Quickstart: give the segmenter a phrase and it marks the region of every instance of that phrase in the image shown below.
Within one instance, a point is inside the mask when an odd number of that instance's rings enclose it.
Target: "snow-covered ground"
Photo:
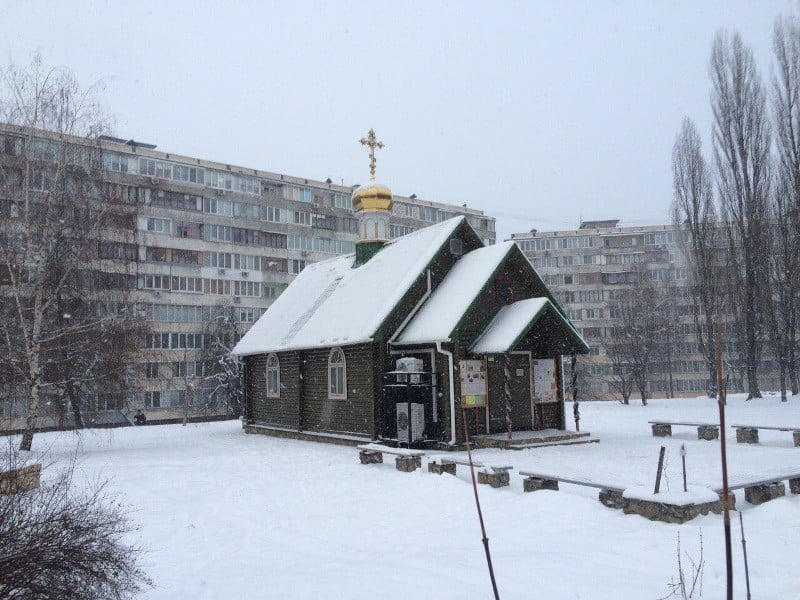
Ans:
[[[161,426],[36,435],[33,450],[47,455],[46,461],[66,461],[78,450],[78,477],[111,479],[111,485],[129,504],[132,518],[141,526],[135,540],[147,549],[142,561],[158,586],[145,595],[151,599],[210,598],[410,598],[467,599],[492,597],[468,470],[460,466],[458,476],[398,472],[389,456],[383,465],[360,465],[355,448],[243,434],[238,421],[208,424]],[[533,469],[630,486],[653,486],[660,445],[667,446],[665,490],[681,490],[680,445],[686,444],[689,485],[717,487],[720,482],[719,443],[697,440],[694,427],[673,428],[673,438],[652,438],[648,419],[717,421],[717,405],[712,399],[653,400],[649,404],[581,403],[581,428],[599,437],[601,443],[520,451],[480,450],[475,459],[516,466],[509,488],[478,487],[500,595],[503,599],[655,599],[667,595],[669,581],[677,576],[676,549],[679,534],[682,549],[697,561],[702,531],[705,563],[703,598],[724,598],[725,570],[722,516],[710,515],[680,526],[653,522],[602,506],[594,489],[562,484],[560,491],[523,492],[519,470]],[[737,491],[737,507],[743,512],[753,598],[800,598],[800,496],[790,495],[755,507]],[[728,429],[728,461],[731,481],[800,469],[800,448],[793,447],[791,433],[760,431],[761,445],[736,445],[733,429]],[[783,404],[775,396],[749,402],[731,395],[727,412],[727,423],[800,425],[800,397]],[[745,584],[738,513],[732,513],[735,597],[744,597]]]

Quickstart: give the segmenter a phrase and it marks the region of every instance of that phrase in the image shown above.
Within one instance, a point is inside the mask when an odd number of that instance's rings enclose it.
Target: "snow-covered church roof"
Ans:
[[[355,256],[350,254],[315,263],[306,267],[241,339],[232,352],[239,356],[271,352],[355,344],[370,341],[378,329],[465,218],[460,216],[404,236],[388,243],[366,263],[353,268]]]
[[[403,344],[416,344],[440,341],[449,341],[449,337],[482,288],[516,244],[512,240],[481,248],[465,254],[454,266],[401,334],[396,341]]]

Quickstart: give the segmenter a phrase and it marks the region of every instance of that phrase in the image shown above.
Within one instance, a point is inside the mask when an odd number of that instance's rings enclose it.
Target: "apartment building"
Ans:
[[[609,358],[606,351],[616,319],[614,301],[635,283],[639,273],[645,271],[659,294],[660,300],[656,308],[672,323],[659,340],[663,351],[650,379],[649,390],[654,395],[685,396],[701,395],[708,390],[707,367],[698,345],[694,330],[686,260],[682,242],[682,232],[674,225],[619,227],[619,219],[582,222],[576,230],[518,233],[512,237],[556,295],[590,347],[590,356],[581,357],[580,380],[582,398],[618,398],[611,383],[612,377]],[[770,364],[768,360],[760,378],[764,389],[778,389],[776,374],[769,372]],[[735,342],[725,341],[725,352],[732,353],[735,349]],[[734,377],[729,383],[729,389],[735,390],[740,383]]]
[[[141,384],[136,398],[93,398],[94,422],[117,420],[139,407],[145,408],[151,420],[175,418],[189,406],[192,414],[209,410],[208,396],[216,392],[208,376],[208,353],[215,321],[234,326],[236,336],[242,335],[307,264],[341,254],[353,252],[358,235],[351,200],[352,186],[243,167],[159,151],[154,144],[103,136],[100,140],[103,201],[113,204],[115,218],[109,219],[101,241],[102,265],[97,266],[149,322],[150,330],[140,356]],[[486,244],[495,243],[495,219],[478,210],[424,200],[414,196],[394,196],[389,236],[398,237],[457,215],[464,215]],[[0,124],[0,160],[13,159],[17,138],[34,136],[43,146],[59,143],[97,147],[99,143]],[[25,402],[10,396],[2,402],[2,417],[18,420],[25,412]]]

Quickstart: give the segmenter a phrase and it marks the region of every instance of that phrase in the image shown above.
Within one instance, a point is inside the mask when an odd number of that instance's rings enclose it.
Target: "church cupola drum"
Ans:
[[[353,193],[352,198],[353,207],[358,221],[359,239],[356,245],[356,260],[354,266],[364,264],[379,251],[382,246],[389,240],[389,227],[390,213],[393,203],[391,190],[386,186],[375,181],[375,173],[376,165],[375,150],[383,148],[384,144],[377,140],[374,130],[370,129],[367,137],[361,139],[360,143],[369,148],[370,162],[370,182],[366,185],[358,187]]]

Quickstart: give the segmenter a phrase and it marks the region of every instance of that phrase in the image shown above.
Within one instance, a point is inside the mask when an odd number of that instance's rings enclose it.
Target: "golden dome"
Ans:
[[[356,212],[361,211],[391,210],[393,202],[392,197],[392,192],[388,187],[373,181],[366,186],[359,187],[353,192],[352,199],[353,208]]]

